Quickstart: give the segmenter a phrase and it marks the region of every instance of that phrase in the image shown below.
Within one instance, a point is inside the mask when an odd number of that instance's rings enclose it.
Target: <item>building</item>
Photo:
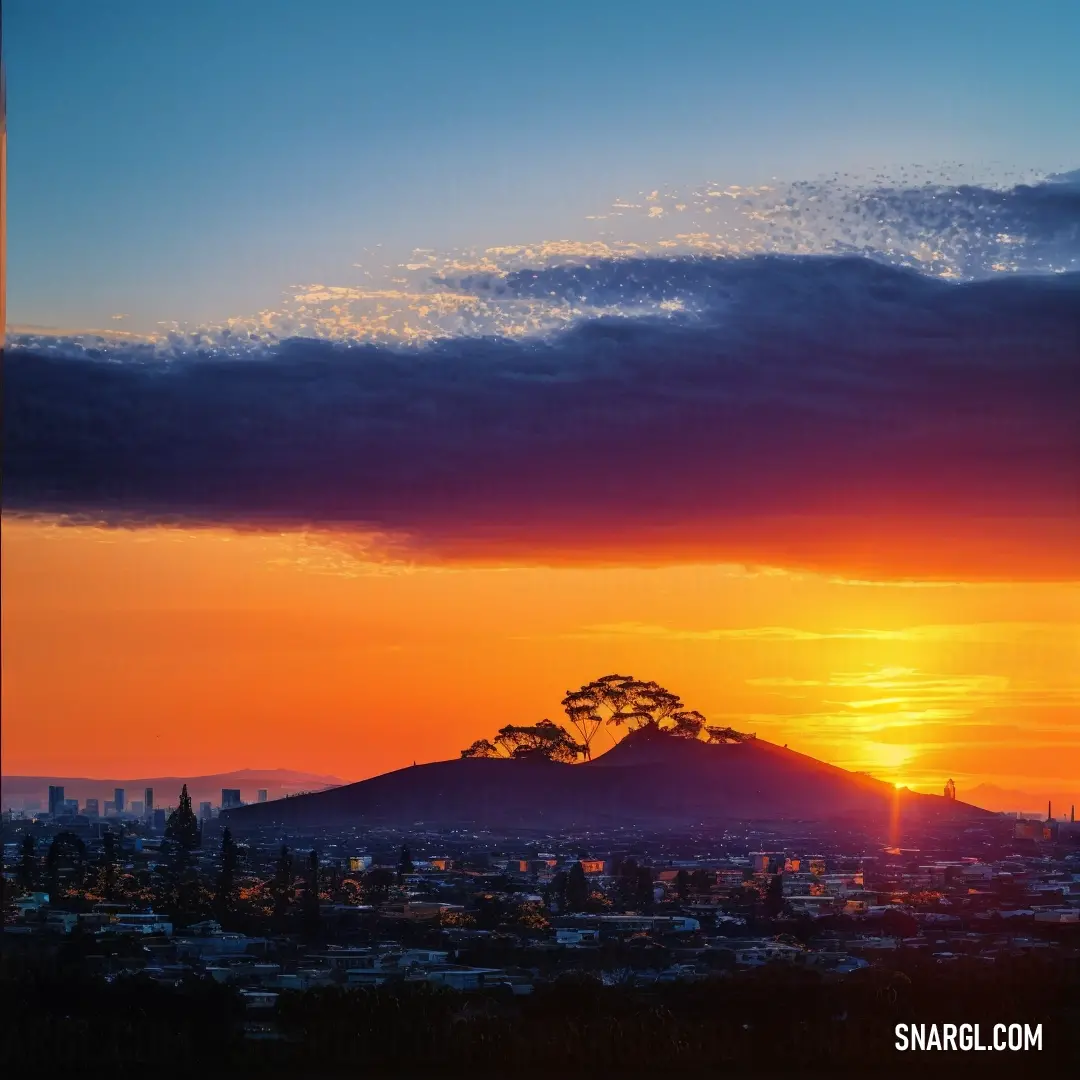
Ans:
[[[241,796],[240,789],[223,789],[221,793],[221,807],[223,810],[241,806]]]
[[[99,816],[99,800],[95,798],[87,798],[85,803],[84,814],[88,817],[95,818]]]
[[[104,803],[104,808],[103,812],[105,816],[116,813],[116,806],[114,801],[110,800],[106,800]]]
[[[130,812],[137,817],[142,817],[144,812],[144,803],[139,800],[133,800],[130,805]]]
[[[48,789],[48,809],[50,816],[55,817],[62,811],[62,805],[64,801],[64,787],[61,785],[50,785]]]
[[[114,791],[114,799],[115,809],[117,813],[123,813],[126,806],[126,796],[125,789],[121,788],[116,788]]]
[[[62,803],[60,813],[65,816],[74,816],[78,814],[78,799],[65,799]]]
[[[144,789],[144,812],[148,815],[150,815],[154,809],[154,790],[151,786]]]
[[[202,822],[206,822],[212,819],[212,805],[210,801],[201,801],[199,805],[199,820]]]
[[[258,789],[257,796],[257,801],[260,803],[264,803],[268,801],[268,793],[267,789]]]
[[[152,826],[155,832],[164,832],[166,825],[167,817],[166,808],[154,808],[152,816]]]

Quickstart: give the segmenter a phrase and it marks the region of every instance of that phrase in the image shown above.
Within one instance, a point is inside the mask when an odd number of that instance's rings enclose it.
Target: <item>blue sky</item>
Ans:
[[[581,235],[584,217],[621,196],[666,183],[757,182],[777,174],[792,179],[877,164],[972,160],[1018,167],[1075,168],[1080,124],[1080,75],[1072,52],[1080,35],[1080,5],[1070,2],[898,3],[539,3],[516,6],[475,2],[389,5],[348,0],[186,0],[178,4],[140,0],[7,0],[3,11],[9,118],[9,320],[13,325],[104,326],[112,313],[129,313],[125,326],[148,329],[161,319],[216,320],[265,308],[291,283],[352,280],[367,248],[401,256],[414,246],[440,248]]]

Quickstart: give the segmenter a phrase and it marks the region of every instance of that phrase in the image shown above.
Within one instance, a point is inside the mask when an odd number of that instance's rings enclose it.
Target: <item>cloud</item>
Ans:
[[[1008,275],[956,285],[861,256],[609,259],[468,279],[468,293],[620,311],[620,315],[580,317],[555,334],[516,338],[458,335],[415,348],[299,339],[268,343],[226,330],[163,344],[16,336],[6,356],[4,511],[130,524],[173,523],[355,532],[406,558],[437,562],[647,565],[707,561],[806,568],[868,578],[1073,580],[1080,577],[1080,274]]]
[[[820,631],[811,629],[774,626],[706,629],[670,628],[666,626],[629,622],[588,626],[573,636],[587,638],[645,637],[669,641],[721,641],[732,640],[794,642],[849,640],[921,642],[1028,643],[1063,643],[1080,645],[1080,625],[1065,623],[1000,623],[940,624],[893,629],[841,628]],[[817,682],[763,679],[756,681],[756,685],[822,685]],[[851,676],[859,684],[878,685],[882,672]],[[907,677],[907,669],[895,669],[895,673]],[[890,669],[885,669],[884,678],[891,678]]]

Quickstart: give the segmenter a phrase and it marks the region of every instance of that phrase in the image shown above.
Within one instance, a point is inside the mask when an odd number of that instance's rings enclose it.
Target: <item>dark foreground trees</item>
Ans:
[[[1080,1003],[1077,962],[1058,956],[918,965],[906,973],[875,968],[835,977],[782,965],[693,983],[642,989],[603,986],[588,974],[567,975],[521,999],[496,990],[463,995],[423,985],[361,991],[336,988],[282,994],[269,1018],[276,1041],[245,1040],[243,1022],[251,1017],[228,988],[205,982],[170,990],[136,979],[107,984],[34,975],[7,963],[1,983],[5,1021],[0,1065],[51,1074],[105,1075],[104,1070],[141,1065],[217,1075],[354,1075],[359,1061],[366,1076],[699,1075],[896,1075],[903,1069],[942,1076],[1020,1076],[1032,1070],[1064,1075],[1080,1050]],[[1026,1054],[902,1053],[895,1050],[895,1024],[910,1023],[980,1023],[985,1034],[997,1023],[1043,1024],[1043,1050]]]

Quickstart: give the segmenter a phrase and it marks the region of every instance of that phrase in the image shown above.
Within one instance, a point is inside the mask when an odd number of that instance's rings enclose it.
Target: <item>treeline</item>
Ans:
[[[271,1018],[277,1040],[245,1038],[245,1010],[230,989],[202,981],[174,990],[131,979],[104,984],[85,979],[64,979],[9,969],[2,972],[4,1066],[86,1076],[123,1066],[145,1066],[156,1071],[258,1069],[262,1075],[341,1075],[362,1063],[365,1075],[528,1075],[557,1070],[564,1074],[666,1074],[685,1070],[779,1072],[802,1075],[859,1069],[910,1069],[1021,1075],[1026,1066],[1057,1069],[1080,1060],[1080,972],[1075,957],[1019,957],[991,965],[976,961],[926,966],[904,974],[875,968],[832,979],[811,971],[772,967],[701,982],[648,988],[605,987],[587,976],[566,977],[522,998],[493,993],[459,994],[418,984],[394,990],[321,989],[281,995]],[[896,1052],[894,1026],[899,1023],[979,1023],[987,1033],[995,1023],[1043,1024],[1043,1051],[1026,1054]]]

